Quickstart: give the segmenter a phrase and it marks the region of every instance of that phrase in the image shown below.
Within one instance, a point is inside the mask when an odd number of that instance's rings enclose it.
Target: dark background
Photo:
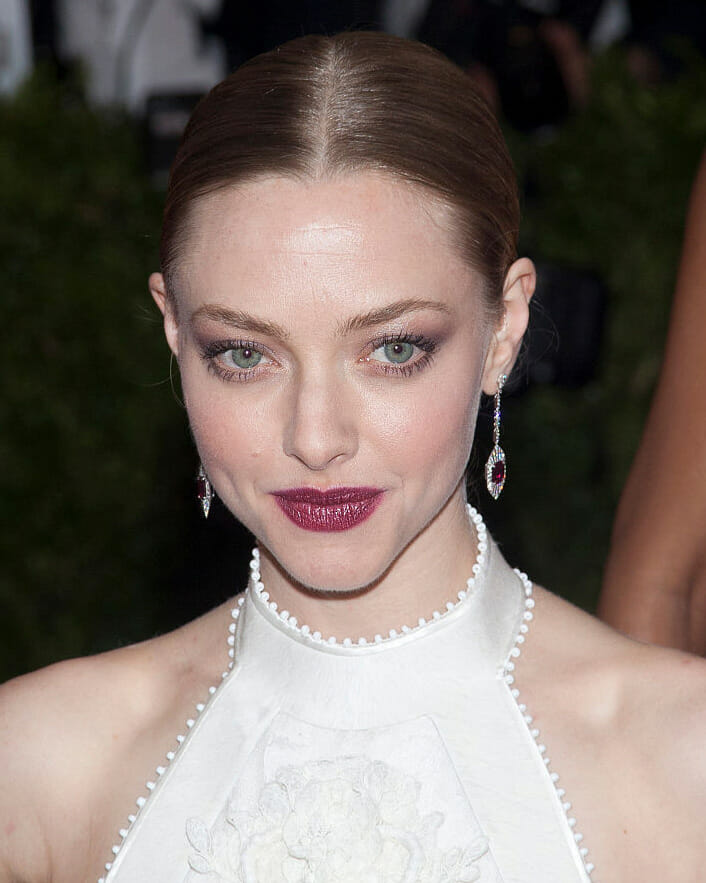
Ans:
[[[157,311],[146,292],[146,275],[156,268],[164,161],[173,145],[156,141],[151,118],[87,102],[81,68],[56,52],[53,4],[32,3],[37,69],[17,92],[0,100],[0,262],[3,312],[0,375],[0,679],[64,658],[128,643],[173,627],[245,587],[250,539],[217,500],[208,522],[200,520],[194,485],[197,460]],[[481,414],[471,468],[471,500],[478,504],[509,558],[546,585],[590,610],[599,588],[615,504],[636,446],[659,368],[690,184],[706,139],[706,65],[701,54],[702,16],[683,24],[702,4],[683,4],[683,17],[665,25],[663,9],[636,19],[631,37],[590,59],[586,95],[576,95],[563,79],[552,46],[541,37],[543,22],[508,4],[432,3],[421,33],[491,84],[522,183],[524,214],[521,251],[538,260],[540,277],[527,348],[506,400],[502,442],[508,457],[508,485],[497,504],[486,495],[481,471],[491,443],[490,408]],[[282,4],[224,4],[220,13],[199,21],[204,37],[221,36],[231,65],[296,33],[380,24],[373,4]],[[561,4],[580,47],[587,38],[587,4]],[[187,106],[194,96],[156,96],[149,108]]]

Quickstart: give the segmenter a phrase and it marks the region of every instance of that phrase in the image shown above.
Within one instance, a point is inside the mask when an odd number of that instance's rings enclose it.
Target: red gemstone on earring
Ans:
[[[505,464],[503,460],[499,460],[494,464],[492,468],[491,477],[492,481],[496,484],[502,484],[505,479]]]
[[[202,502],[208,498],[209,494],[208,481],[205,476],[199,475],[196,480],[197,492],[197,496],[198,500]]]

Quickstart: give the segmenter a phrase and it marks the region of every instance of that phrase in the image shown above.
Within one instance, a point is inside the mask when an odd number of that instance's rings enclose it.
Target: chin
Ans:
[[[366,542],[362,549],[357,543],[345,549],[341,547],[340,536],[335,543],[301,543],[293,553],[291,543],[283,543],[284,554],[278,554],[278,548],[266,543],[268,555],[276,566],[287,575],[289,579],[306,591],[318,594],[354,595],[364,592],[380,580],[396,556],[370,548],[370,543]]]

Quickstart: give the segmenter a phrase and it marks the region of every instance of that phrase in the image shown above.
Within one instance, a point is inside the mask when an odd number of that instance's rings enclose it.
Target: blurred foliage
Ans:
[[[90,652],[106,645],[116,626],[126,641],[154,630],[156,571],[153,550],[170,545],[171,524],[160,530],[153,497],[154,476],[158,469],[160,441],[175,408],[167,385],[168,361],[155,310],[149,309],[146,285],[147,272],[157,266],[156,244],[161,200],[147,186],[137,134],[128,119],[88,109],[75,82],[58,86],[50,70],[39,70],[13,99],[0,104],[0,261],[3,297],[3,342],[0,351],[0,553],[3,561],[0,576],[0,673],[6,675],[69,655]]]
[[[533,387],[523,397],[507,401],[504,438],[509,460],[508,484],[498,507],[482,506],[511,557],[538,580],[589,608],[595,604],[607,551],[613,513],[640,435],[661,360],[690,189],[706,139],[706,62],[691,57],[681,78],[652,89],[640,85],[626,71],[619,51],[600,56],[594,64],[591,102],[550,139],[530,141],[510,136],[511,147],[527,190],[521,251],[541,260],[597,270],[610,290],[603,352],[596,381],[580,389]]]
[[[0,245],[5,319],[0,357],[0,611],[0,679],[56,659],[142,638],[193,615],[208,561],[213,584],[224,580],[207,545],[231,531],[230,522],[215,510],[222,529],[204,540],[195,524],[191,482],[194,464],[185,418],[170,389],[168,352],[144,282],[156,265],[161,195],[153,193],[143,166],[139,132],[127,117],[87,108],[75,83],[57,84],[50,72],[40,70],[13,99],[0,103]],[[539,386],[506,401],[503,441],[509,460],[509,483],[498,504],[488,503],[478,480],[482,508],[511,559],[549,586],[590,608],[599,585],[614,507],[641,430],[659,365],[690,184],[706,137],[706,66],[695,60],[681,79],[653,89],[640,88],[626,73],[618,54],[608,54],[595,63],[591,103],[550,139],[538,141],[511,136],[511,146],[527,190],[523,251],[533,257],[597,269],[611,289],[606,342],[597,380],[578,390]],[[491,425],[481,417],[476,473],[485,459]]]

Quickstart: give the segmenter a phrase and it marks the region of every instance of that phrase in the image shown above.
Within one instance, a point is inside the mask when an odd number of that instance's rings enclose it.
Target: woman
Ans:
[[[248,592],[174,633],[99,657],[61,664],[7,685],[2,696],[4,780],[0,798],[2,881],[164,881],[585,881],[624,881],[701,880],[706,674],[698,659],[633,643],[538,587],[506,564],[475,511],[466,508],[465,473],[481,391],[496,396],[500,434],[500,393],[523,338],[535,277],[531,261],[515,258],[518,210],[511,164],[496,124],[461,72],[429,48],[381,35],[353,33],[295,41],[246,65],[212,92],[194,113],[173,168],[165,212],[160,273],[149,279],[170,347],[178,360],[188,414],[203,466],[198,490],[206,514],[213,489],[258,538]],[[493,496],[503,490],[505,457],[497,443],[485,476]],[[120,841],[106,861],[106,846],[119,829]]]

